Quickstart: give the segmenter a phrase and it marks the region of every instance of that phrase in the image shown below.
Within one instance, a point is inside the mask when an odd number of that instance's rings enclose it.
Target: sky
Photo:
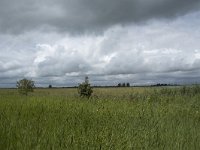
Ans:
[[[84,81],[84,77],[88,76],[92,85],[116,85],[120,83],[128,82],[132,85],[147,85],[159,83],[176,84],[189,84],[200,83],[200,0],[42,0],[19,0],[15,1],[11,0],[0,0],[0,87],[15,87],[17,81],[23,78],[27,78],[35,81],[36,86],[47,86],[50,84],[53,86],[75,86]]]

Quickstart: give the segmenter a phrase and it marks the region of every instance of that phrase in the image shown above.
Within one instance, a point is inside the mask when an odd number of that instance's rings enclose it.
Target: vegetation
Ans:
[[[163,88],[159,87],[143,88],[95,88],[93,94],[90,99],[82,100],[77,93],[76,89],[37,89],[27,97],[22,96],[12,89],[0,89],[0,149],[13,149],[17,150],[26,149],[100,149],[112,149],[116,150],[127,149],[144,149],[148,150],[161,149],[200,149],[200,87],[195,86],[193,87],[181,87]]]
[[[118,85],[116,86],[121,87],[130,87],[130,83],[118,83]]]
[[[35,88],[34,81],[30,80],[24,78],[24,79],[17,81],[17,84],[16,85],[20,94],[27,95],[29,91],[30,92],[33,92],[34,86]]]
[[[87,77],[85,77],[85,81],[83,83],[79,84],[78,88],[78,92],[81,98],[82,97],[87,97],[88,98],[92,95],[93,91],[91,85],[90,87],[89,78]]]

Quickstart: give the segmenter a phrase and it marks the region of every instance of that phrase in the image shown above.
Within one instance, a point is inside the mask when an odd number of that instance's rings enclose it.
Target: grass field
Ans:
[[[154,150],[158,149],[181,150],[196,150],[200,149],[200,89],[197,85],[196,87],[161,88],[95,88],[93,96],[89,99],[78,98],[77,89],[36,89],[34,93],[30,93],[27,97],[18,94],[17,90],[11,89],[0,89],[0,150],[12,149],[14,150],[47,149],[76,149],[81,150],[88,149],[90,150],[101,149],[105,150],[110,149],[116,150],[129,149],[150,149]]]

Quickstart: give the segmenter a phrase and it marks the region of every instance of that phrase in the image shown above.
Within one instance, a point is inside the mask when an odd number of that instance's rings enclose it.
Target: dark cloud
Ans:
[[[16,1],[8,0],[0,0],[0,32],[11,33],[21,33],[32,30],[36,30],[40,29],[44,31],[53,30],[63,32],[77,33],[88,32],[97,32],[112,26],[115,25],[125,25],[131,23],[136,23],[145,21],[150,19],[161,18],[171,18],[182,15],[192,11],[199,10],[200,2],[199,0],[132,0],[46,0],[42,1],[36,0],[20,0]]]
[[[192,12],[198,9],[200,3],[194,0],[188,1],[169,1],[161,0],[155,4],[155,0],[137,0],[133,1],[123,0],[107,1],[103,0],[99,1],[82,0],[54,1],[20,0],[15,4],[8,0],[0,1],[0,87],[15,87],[16,81],[25,77],[36,81],[37,86],[47,86],[51,84],[54,86],[72,86],[77,85],[84,80],[84,76],[88,75],[93,85],[116,85],[120,82],[129,82],[133,85],[143,84],[166,83],[193,83],[200,82],[200,35],[200,11]],[[107,28],[103,34],[76,34],[86,32],[96,32]],[[132,24],[132,22],[139,23],[149,19],[153,19],[143,24]],[[65,32],[76,33],[75,37]],[[170,18],[170,20],[162,20],[159,18]],[[43,32],[50,30],[52,32]],[[13,34],[5,34],[5,32]]]

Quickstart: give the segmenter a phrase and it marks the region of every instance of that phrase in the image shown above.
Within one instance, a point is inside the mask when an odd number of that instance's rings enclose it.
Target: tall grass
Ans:
[[[38,89],[33,93],[28,96],[21,96],[14,90],[0,90],[0,149],[50,149],[115,149],[113,150],[129,149],[200,149],[200,91],[198,86],[193,87],[169,88],[122,88],[94,89],[94,96],[89,99],[79,99],[76,89]]]

